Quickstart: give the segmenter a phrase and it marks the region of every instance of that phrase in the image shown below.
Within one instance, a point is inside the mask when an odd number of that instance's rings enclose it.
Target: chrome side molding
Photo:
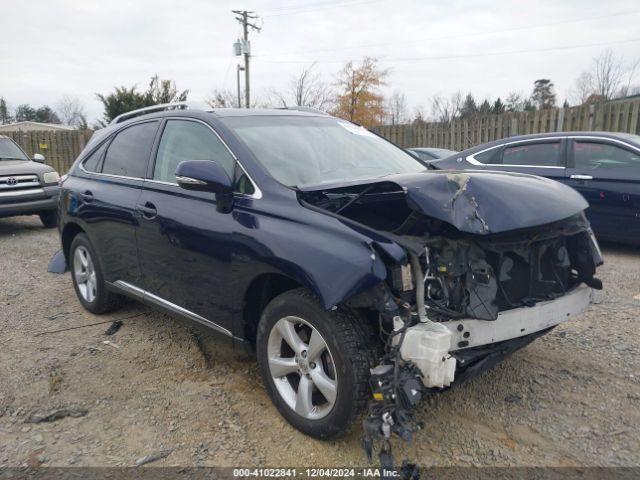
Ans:
[[[142,301],[149,302],[158,306],[166,309],[180,316],[196,322],[213,329],[230,337],[233,336],[232,332],[225,328],[195,313],[147,291],[122,280],[118,280],[111,284],[111,285]]]

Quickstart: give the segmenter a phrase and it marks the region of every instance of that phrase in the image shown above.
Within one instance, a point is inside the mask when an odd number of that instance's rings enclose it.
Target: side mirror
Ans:
[[[228,194],[232,192],[233,188],[233,183],[221,165],[214,161],[206,160],[192,160],[188,161],[183,161],[178,164],[175,174],[178,185],[183,188],[189,190],[212,192],[216,194]]]
[[[45,157],[41,154],[37,153],[33,155],[33,161],[41,163],[45,163]]]

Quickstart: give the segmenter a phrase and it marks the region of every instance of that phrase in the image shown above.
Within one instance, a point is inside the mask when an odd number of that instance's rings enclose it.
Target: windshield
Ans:
[[[5,138],[0,138],[0,160],[29,160],[22,151],[12,140]]]
[[[401,149],[380,138],[363,128],[349,122],[329,117],[281,116],[262,116],[228,117],[222,119],[240,138],[275,179],[286,186],[293,187],[302,187],[330,182],[371,178],[401,173],[411,173],[425,171],[425,166]]]

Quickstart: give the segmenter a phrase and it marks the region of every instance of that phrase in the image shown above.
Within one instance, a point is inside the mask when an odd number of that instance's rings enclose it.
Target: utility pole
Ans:
[[[244,71],[244,67],[238,64],[237,67],[237,107],[240,108],[242,107],[241,97],[240,78],[240,71]]]
[[[244,58],[245,84],[245,107],[250,109],[250,69],[249,65],[250,61],[250,56],[249,29],[250,28],[256,31],[260,31],[260,27],[259,27],[249,21],[259,18],[254,12],[248,11],[233,10],[232,12],[237,15],[236,18],[243,28],[243,35],[242,50]]]

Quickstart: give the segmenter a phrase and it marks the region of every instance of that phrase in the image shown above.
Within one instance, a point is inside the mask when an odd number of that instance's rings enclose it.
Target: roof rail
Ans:
[[[133,110],[119,115],[114,118],[109,124],[116,124],[128,119],[141,115],[149,113],[156,111],[168,110],[173,109],[184,109],[193,108],[193,104],[189,102],[176,102],[172,103],[168,103],[155,105]]]
[[[291,110],[304,112],[320,114],[320,115],[329,116],[329,114],[319,109],[311,107],[305,106],[286,106],[282,107],[278,107],[278,109]]]

